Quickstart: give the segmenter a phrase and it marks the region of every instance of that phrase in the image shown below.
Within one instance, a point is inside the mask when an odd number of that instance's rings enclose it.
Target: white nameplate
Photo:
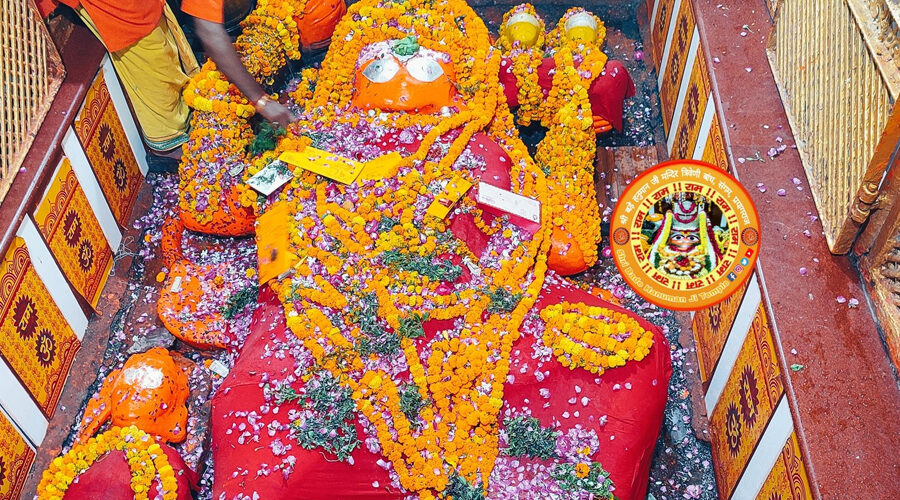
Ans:
[[[176,276],[173,281],[170,291],[174,293],[181,291],[182,277],[180,276]]]
[[[540,201],[517,194],[510,191],[499,188],[481,181],[478,185],[477,201],[484,204],[513,215],[518,216],[535,223],[540,223],[540,212],[541,206]]]

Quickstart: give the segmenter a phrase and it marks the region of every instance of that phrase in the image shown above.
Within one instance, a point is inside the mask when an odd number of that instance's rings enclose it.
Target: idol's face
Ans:
[[[416,53],[408,56],[401,56],[392,51],[390,42],[379,42],[365,47],[362,52],[356,75],[356,86],[353,102],[356,107],[363,109],[378,109],[384,111],[398,111],[428,113],[433,113],[444,107],[454,106],[457,97],[453,67],[450,57],[445,53],[419,48]]]
[[[668,244],[671,249],[686,253],[690,251],[700,243],[700,239],[699,234],[695,231],[679,231],[673,230],[668,240]]]
[[[567,38],[576,42],[587,43],[591,44],[597,42],[598,30],[597,23],[593,16],[586,12],[580,12],[569,18],[565,24],[565,28],[564,32]]]
[[[535,46],[540,36],[540,22],[532,15],[524,12],[515,14],[509,18],[506,24],[502,28],[507,37],[513,42],[517,42],[521,48],[528,49]]]

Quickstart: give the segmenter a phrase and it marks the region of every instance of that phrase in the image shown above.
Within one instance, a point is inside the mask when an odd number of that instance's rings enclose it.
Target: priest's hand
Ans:
[[[256,101],[255,106],[258,113],[267,120],[278,127],[286,127],[294,121],[295,117],[285,106],[278,102],[270,99],[266,96]]]

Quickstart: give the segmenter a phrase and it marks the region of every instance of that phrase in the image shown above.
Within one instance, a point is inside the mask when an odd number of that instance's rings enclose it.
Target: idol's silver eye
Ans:
[[[362,72],[365,78],[374,83],[384,83],[393,79],[395,75],[399,72],[400,68],[398,61],[393,57],[387,56],[383,56],[371,62]]]
[[[407,70],[411,76],[417,80],[424,82],[433,82],[443,75],[444,71],[440,64],[433,58],[426,56],[415,56],[406,63]]]

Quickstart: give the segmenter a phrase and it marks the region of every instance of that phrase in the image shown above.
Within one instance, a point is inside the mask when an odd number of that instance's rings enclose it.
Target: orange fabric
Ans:
[[[346,14],[346,5],[344,0],[311,0],[306,3],[303,16],[294,18],[298,24],[300,32],[300,39],[302,47],[314,47],[329,41],[339,20]]]
[[[36,0],[35,5],[38,11],[42,18],[45,18],[52,12],[57,8],[60,2],[55,0]],[[68,5],[72,0],[62,0],[62,4],[63,3]],[[77,4],[77,0],[75,3]]]
[[[115,52],[130,46],[148,34],[156,27],[163,12],[164,0],[62,0],[63,3],[73,8],[77,8],[79,4],[85,9],[95,25],[102,41],[109,52]]]
[[[179,217],[186,228],[192,231],[219,236],[244,236],[253,234],[255,221],[255,215],[251,208],[243,206],[236,186],[230,186],[221,195],[219,209],[211,215],[211,220],[205,221],[201,217],[184,210],[179,210]],[[203,182],[197,178],[196,183]],[[196,187],[195,191],[200,190]]]
[[[210,303],[203,286],[202,277],[216,270],[212,265],[195,264],[184,257],[182,253],[182,242],[184,226],[178,218],[170,217],[163,223],[161,248],[165,265],[169,270],[158,300],[157,307],[158,316],[163,324],[174,336],[191,345],[200,349],[215,348],[226,348],[231,339],[228,329],[228,324],[218,309],[208,307]],[[231,263],[225,262],[217,266],[227,266]],[[208,310],[203,310],[200,305],[206,305]]]
[[[197,18],[220,24],[224,23],[224,0],[183,0],[181,6],[181,10],[185,13]]]
[[[166,349],[157,347],[130,357],[119,370],[115,370],[106,377],[98,394],[90,399],[84,414],[78,441],[85,444],[107,420],[112,420],[113,425],[124,427],[134,425],[144,431],[159,437],[166,442],[182,442],[186,436],[187,410],[185,405],[189,392],[187,373],[189,366],[179,366]]]
[[[456,78],[452,67],[443,62],[439,63],[444,70],[444,75],[430,83],[417,80],[410,75],[405,66],[401,63],[399,72],[389,81],[382,83],[374,83],[363,76],[363,72],[375,59],[359,67],[355,73],[356,91],[352,101],[355,106],[362,109],[378,109],[386,111],[403,111],[427,114],[437,112],[443,107],[457,106],[462,107],[461,103],[456,102],[457,94],[455,84]]]
[[[588,267],[583,254],[577,242],[573,237],[570,232],[560,227],[554,226],[551,235],[551,247],[547,259],[547,264],[550,269],[564,276],[576,274],[585,271]]]

